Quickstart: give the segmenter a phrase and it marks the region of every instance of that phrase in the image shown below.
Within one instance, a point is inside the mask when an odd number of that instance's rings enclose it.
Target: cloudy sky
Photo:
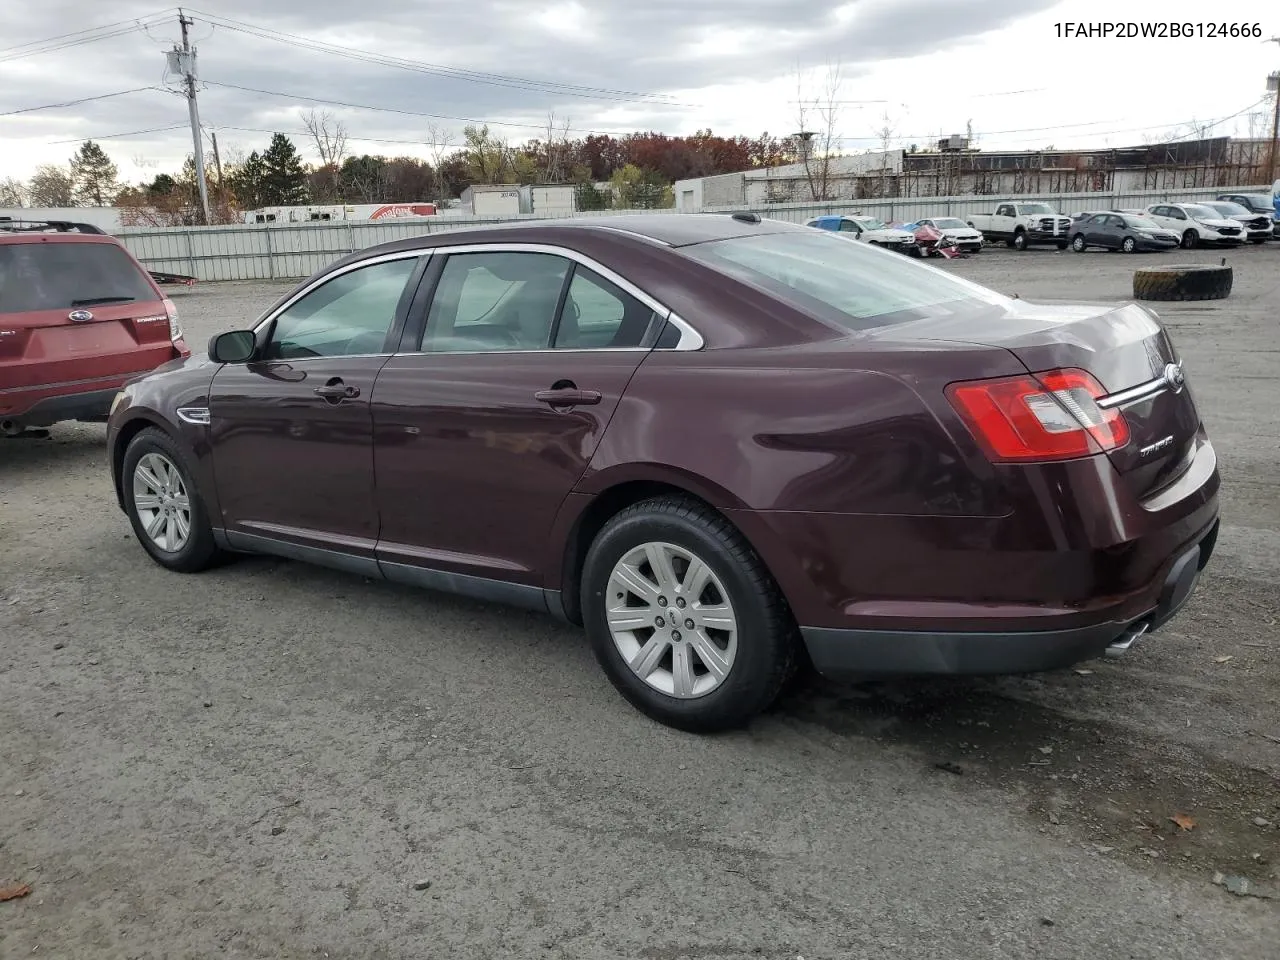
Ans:
[[[250,0],[196,0],[191,35],[199,50],[201,119],[207,131],[215,131],[225,156],[262,147],[272,130],[299,134],[304,111],[324,108],[343,120],[350,134],[349,151],[427,156],[432,126],[456,140],[464,120],[484,121],[515,142],[537,135],[552,110],[573,135],[651,129],[679,135],[707,127],[720,134],[791,133],[797,126],[797,100],[820,96],[827,62],[841,63],[839,132],[848,151],[878,146],[880,129],[889,126],[897,147],[972,128],[982,149],[1126,145],[1170,135],[1187,137],[1210,122],[1212,135],[1265,135],[1271,107],[1263,100],[1267,72],[1280,67],[1280,46],[1255,38],[1128,39],[1060,37],[1060,23],[1113,20],[1200,25],[1211,12],[1280,36],[1280,5],[1272,0],[1126,0],[652,0]],[[98,139],[130,182],[178,168],[192,148],[185,104],[163,56],[179,36],[176,7],[165,11],[144,0],[12,0],[0,4],[0,177],[27,178],[38,164],[65,162],[83,138]],[[316,159],[312,146],[295,137],[309,162]],[[53,109],[31,109],[99,97]]]

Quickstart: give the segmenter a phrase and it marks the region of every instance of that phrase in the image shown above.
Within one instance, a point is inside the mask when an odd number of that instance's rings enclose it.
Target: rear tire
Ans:
[[[597,535],[585,558],[582,580],[583,619],[595,656],[614,686],[635,708],[665,725],[692,732],[711,732],[741,727],[770,706],[797,665],[799,641],[792,615],[774,580],[746,539],[723,517],[700,503],[674,494],[643,501],[616,514]]]
[[[141,431],[129,443],[123,459],[121,479],[126,511],[136,537],[152,558],[163,567],[176,572],[191,573],[209,568],[222,558],[214,540],[207,510],[196,488],[192,473],[180,448],[168,434],[158,428],[151,427]]]

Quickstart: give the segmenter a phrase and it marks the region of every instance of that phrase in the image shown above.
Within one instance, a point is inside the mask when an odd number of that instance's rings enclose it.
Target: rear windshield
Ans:
[[[1000,294],[910,259],[817,231],[797,231],[715,241],[684,247],[681,252],[720,271],[757,286],[848,329],[859,330],[1011,303]]]
[[[77,307],[160,299],[146,278],[120,246],[104,243],[27,242],[0,244],[0,313],[71,309]]]

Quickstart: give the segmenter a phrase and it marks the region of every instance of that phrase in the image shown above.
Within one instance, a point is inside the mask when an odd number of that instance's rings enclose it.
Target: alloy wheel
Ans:
[[[139,460],[134,470],[132,481],[133,504],[144,532],[156,547],[171,554],[183,550],[191,535],[191,505],[187,489],[177,466],[161,453],[149,452]]]
[[[704,696],[719,688],[732,670],[738,650],[738,621],[724,584],[705,562],[688,549],[666,542],[649,542],[629,550],[614,566],[608,581],[607,623],[615,646],[632,672],[654,690],[678,699],[692,699]]]

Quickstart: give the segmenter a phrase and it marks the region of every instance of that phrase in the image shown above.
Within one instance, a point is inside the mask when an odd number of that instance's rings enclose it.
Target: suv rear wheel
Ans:
[[[127,513],[138,540],[157,563],[177,572],[196,572],[211,566],[219,557],[206,509],[197,491],[179,448],[169,436],[158,428],[146,428],[131,440],[124,457],[121,478]]]
[[[582,583],[584,621],[596,657],[615,687],[639,710],[665,724],[697,733],[739,727],[770,706],[795,668],[798,645],[795,624],[777,586],[748,542],[728,521],[700,503],[680,496],[664,496],[633,505],[612,518],[595,539],[585,559]]]

